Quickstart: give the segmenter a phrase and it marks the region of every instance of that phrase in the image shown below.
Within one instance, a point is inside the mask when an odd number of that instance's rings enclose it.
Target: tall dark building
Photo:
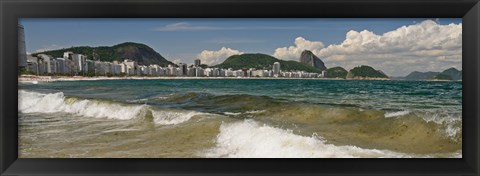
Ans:
[[[27,60],[25,42],[25,38],[24,29],[23,25],[18,24],[18,66],[22,68],[25,68],[27,65]]]
[[[180,63],[178,65],[181,71],[182,76],[183,75],[187,75],[188,74],[187,65],[188,64]]]
[[[194,62],[195,67],[196,66],[200,66],[201,64],[201,60],[199,59],[195,59]]]
[[[318,69],[325,70],[327,69],[323,61],[316,56],[310,51],[308,50],[304,50],[301,54],[299,61],[300,62],[307,65],[311,66]]]

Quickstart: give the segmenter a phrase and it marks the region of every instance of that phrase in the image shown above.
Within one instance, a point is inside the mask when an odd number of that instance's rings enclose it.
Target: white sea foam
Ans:
[[[403,116],[408,114],[411,113],[410,111],[406,110],[402,111],[392,112],[385,113],[385,114],[384,116],[388,118],[393,117]]]
[[[153,110],[152,113],[154,119],[154,123],[156,124],[167,125],[174,125],[178,124],[183,123],[189,120],[194,116],[196,115],[203,114],[201,113],[190,111],[181,112],[167,111],[157,111]]]
[[[222,112],[226,115],[230,115],[235,116],[242,114],[242,113],[226,112]]]
[[[88,117],[128,120],[140,117],[144,117],[148,111],[151,111],[155,124],[173,125],[188,121],[192,117],[201,113],[190,111],[180,111],[162,110],[154,109],[147,105],[125,105],[117,103],[103,101],[69,98],[67,100],[62,92],[45,94],[34,92],[28,92],[20,89],[19,94],[19,111],[23,113],[48,113],[63,112],[75,114]]]
[[[426,113],[423,117],[423,119],[427,122],[433,122],[440,125],[444,125],[443,131],[442,131],[446,138],[447,137],[454,140],[458,140],[457,136],[461,135],[462,130],[461,125],[462,117],[461,119],[461,114],[450,113],[446,112],[436,112],[434,113]]]
[[[265,110],[253,110],[251,111],[247,111],[244,113],[250,114],[254,114],[266,112]]]
[[[217,136],[216,147],[205,154],[208,157],[261,158],[306,158],[310,157],[317,158],[355,158],[362,157],[366,158],[387,157],[416,157],[411,155],[385,150],[365,149],[354,146],[338,146],[331,144],[327,144],[321,138],[313,136],[312,137],[302,136],[294,134],[290,131],[265,125],[261,125],[253,120],[244,120],[244,121],[221,125],[219,135]]]
[[[123,105],[114,103],[90,100],[65,99],[63,92],[45,94],[20,90],[19,93],[19,111],[25,113],[46,113],[63,112],[75,114],[83,116],[99,118],[104,118],[124,120],[132,119],[142,115],[145,111],[146,105]]]

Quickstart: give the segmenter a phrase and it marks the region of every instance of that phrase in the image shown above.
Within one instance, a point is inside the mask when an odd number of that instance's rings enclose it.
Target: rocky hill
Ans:
[[[86,55],[88,59],[94,60],[93,53],[94,53],[97,60],[112,62],[113,61],[122,61],[125,59],[130,59],[138,62],[139,64],[144,65],[157,64],[161,66],[166,66],[169,64],[175,65],[173,63],[167,60],[160,54],[147,45],[139,43],[127,42],[112,46],[106,46],[94,47],[86,46],[74,47],[56,50],[49,51],[38,53],[34,53],[33,55],[41,54],[45,54],[50,55],[57,58],[62,57],[64,52],[70,51],[74,53]]]
[[[311,66],[318,69],[322,70],[326,70],[327,68],[322,60],[320,59],[310,51],[308,50],[304,50],[301,54],[300,59],[299,57],[299,62],[309,66]]]

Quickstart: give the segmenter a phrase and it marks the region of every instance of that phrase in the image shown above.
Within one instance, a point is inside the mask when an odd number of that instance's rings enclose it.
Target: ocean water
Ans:
[[[36,84],[25,82],[19,84],[19,157],[24,158],[181,158],[221,158],[226,157],[247,158],[302,158],[306,157],[325,158],[375,158],[462,157],[462,82],[393,81],[375,81],[296,79],[159,79],[155,80],[112,80],[40,82]]]

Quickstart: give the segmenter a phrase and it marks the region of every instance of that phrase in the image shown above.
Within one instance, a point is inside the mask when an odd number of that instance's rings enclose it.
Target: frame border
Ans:
[[[479,175],[480,162],[479,164],[480,128],[479,120],[480,80],[480,0],[325,0],[288,0],[284,1],[278,0],[204,0],[200,1],[188,0],[143,0],[139,1],[129,0],[120,1],[108,0],[65,0],[0,0],[0,74],[0,175],[65,175],[69,174],[84,175],[172,175],[230,175],[234,174],[265,175],[319,175],[428,175]],[[18,101],[17,62],[17,42],[17,24],[19,18],[100,18],[150,18],[154,17],[183,18],[332,18],[413,18],[417,17],[428,18],[443,18],[448,17],[463,18],[462,38],[463,92],[463,122],[462,126],[463,142],[463,159],[18,159],[17,118]]]

